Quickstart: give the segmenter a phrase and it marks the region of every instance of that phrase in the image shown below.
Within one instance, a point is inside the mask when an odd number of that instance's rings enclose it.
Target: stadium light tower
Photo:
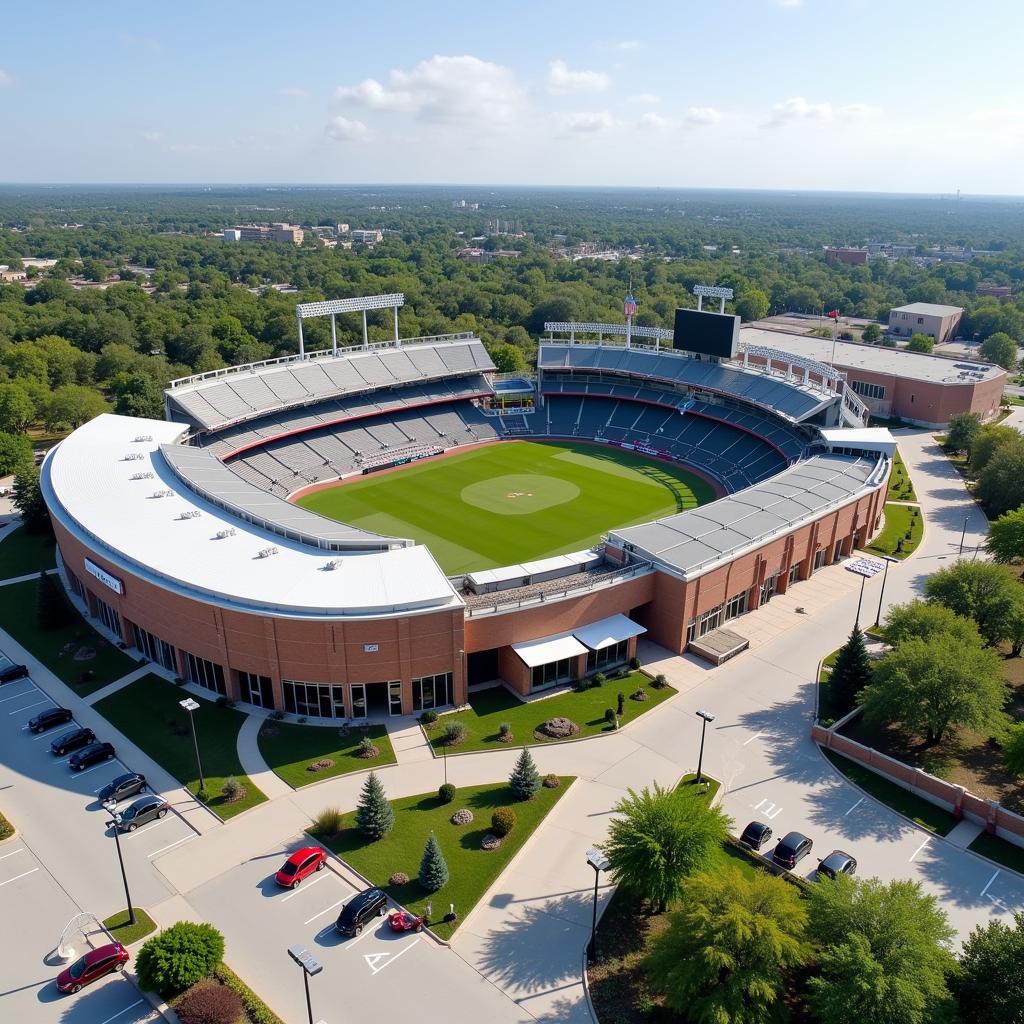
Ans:
[[[392,309],[394,316],[394,344],[399,346],[398,310],[404,303],[404,293],[393,293],[383,295],[331,300],[297,304],[296,309],[300,356],[305,356],[302,320],[312,317],[331,316],[332,353],[337,356],[336,314],[341,313],[362,312],[363,340],[363,348],[369,348],[368,329],[366,311],[378,309]]]
[[[695,285],[692,290],[693,294],[698,297],[698,311],[702,311],[702,306],[703,298],[707,297],[712,298],[718,298],[720,303],[719,313],[725,314],[725,300],[734,298],[733,288],[701,285]]]
[[[631,347],[632,327],[632,319],[637,311],[637,304],[630,288],[624,301],[624,313],[626,321],[626,337],[625,346],[627,349]]]

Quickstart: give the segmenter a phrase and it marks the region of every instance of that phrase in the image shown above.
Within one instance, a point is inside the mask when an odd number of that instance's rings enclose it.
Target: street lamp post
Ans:
[[[593,963],[596,953],[596,921],[599,878],[601,871],[608,869],[610,863],[607,857],[597,847],[588,849],[586,856],[587,862],[593,869],[595,873],[592,920],[592,928],[591,937],[587,947],[587,961]]]
[[[304,946],[296,944],[288,947],[287,951],[292,960],[302,968],[308,1017],[308,1024],[313,1024],[313,1017],[309,985],[309,977],[314,976],[323,970],[322,964],[314,958]]]
[[[700,784],[702,780],[702,762],[705,738],[706,726],[709,722],[715,721],[715,715],[703,710],[697,710],[696,713],[702,720],[702,728],[700,749],[697,772],[696,783]]]
[[[201,759],[198,744],[196,731],[193,714],[200,706],[198,702],[191,698],[187,698],[179,702],[180,707],[187,711],[191,726],[200,784],[199,791],[201,793],[205,791],[205,784]]]
[[[890,556],[883,556],[885,564],[882,585],[879,598],[878,608],[875,625],[877,629],[880,625],[880,619],[882,611],[884,593],[887,577],[888,567],[890,563],[898,560]]]
[[[967,526],[969,521],[969,517],[965,517],[963,527],[961,539],[959,549],[959,554],[962,555],[964,545]]]
[[[859,618],[861,611],[865,585],[867,577],[865,575],[861,575],[861,583],[858,602],[857,611],[855,619],[855,630],[859,628]]]
[[[129,889],[120,843],[120,826],[122,819],[121,815],[116,812],[116,803],[113,799],[102,804],[111,816],[111,820],[106,823],[107,827],[112,827],[114,834],[115,842],[127,905],[129,925],[134,926],[136,922],[136,916]]]

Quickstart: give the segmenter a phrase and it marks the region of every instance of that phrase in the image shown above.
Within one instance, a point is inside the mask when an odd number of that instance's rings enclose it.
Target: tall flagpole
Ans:
[[[626,348],[631,348],[631,335],[632,319],[637,311],[637,304],[635,298],[633,297],[630,283],[630,288],[624,301],[624,313],[626,321]]]

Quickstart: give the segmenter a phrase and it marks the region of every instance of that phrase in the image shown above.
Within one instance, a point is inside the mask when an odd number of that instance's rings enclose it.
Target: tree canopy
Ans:
[[[951,636],[966,647],[980,647],[983,641],[973,620],[957,614],[951,609],[942,604],[917,599],[906,604],[891,606],[887,613],[883,629],[885,639],[891,646],[896,647],[906,640],[917,639],[927,641],[936,636],[946,635]]]
[[[973,443],[982,428],[982,422],[979,414],[971,412],[956,413],[950,418],[945,447],[954,452],[970,451]]]
[[[1012,563],[1024,560],[1024,504],[1014,510],[1007,512],[994,521],[989,522],[986,548],[997,563]]]
[[[925,593],[929,601],[940,603],[959,615],[974,620],[985,643],[994,645],[1010,637],[1013,627],[1013,621],[1019,612],[1023,592],[1013,573],[1003,566],[977,561],[959,560],[951,566],[935,573],[925,581]]]
[[[996,364],[1007,370],[1014,369],[1019,361],[1018,343],[1004,331],[996,331],[988,336],[980,346],[979,353],[983,359]]]

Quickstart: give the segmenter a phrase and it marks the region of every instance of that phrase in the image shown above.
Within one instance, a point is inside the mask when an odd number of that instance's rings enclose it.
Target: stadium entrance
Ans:
[[[400,681],[351,684],[352,719],[364,719],[369,717],[402,714],[402,689]]]

